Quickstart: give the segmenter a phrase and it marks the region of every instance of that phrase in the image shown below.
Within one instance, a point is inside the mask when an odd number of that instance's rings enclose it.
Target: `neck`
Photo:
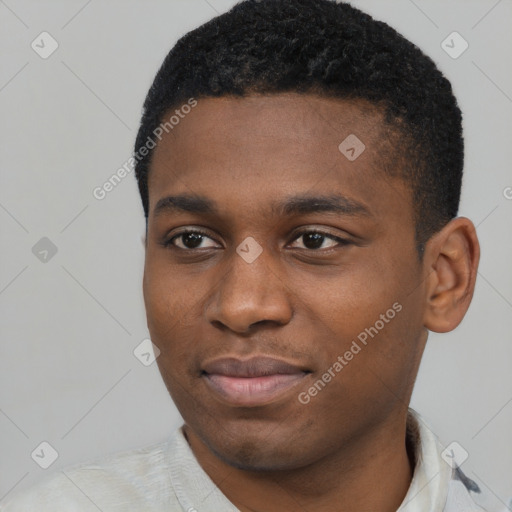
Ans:
[[[401,417],[395,424],[383,425],[356,439],[342,449],[305,467],[288,470],[255,472],[234,468],[217,458],[189,427],[185,425],[185,432],[193,452],[205,471],[228,499],[242,512],[254,512],[258,511],[273,512],[302,509],[320,512],[352,512],[356,510],[378,510],[384,512],[395,512],[403,501],[412,479],[413,458],[406,451],[406,417]]]

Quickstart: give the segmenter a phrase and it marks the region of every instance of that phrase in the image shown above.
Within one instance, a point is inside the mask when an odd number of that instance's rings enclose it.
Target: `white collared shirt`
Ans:
[[[240,512],[237,508],[227,499],[200,466],[185,438],[181,427],[168,440],[142,448],[118,453],[96,461],[73,466],[50,476],[29,490],[17,494],[0,506],[0,512],[125,512],[129,511],[152,512]],[[416,464],[411,485],[397,512],[494,512],[501,510],[487,503],[485,508],[477,505],[476,501],[483,503],[486,499],[473,481],[443,459],[441,455],[443,448],[422,418],[410,409],[408,425],[408,435],[415,449]]]

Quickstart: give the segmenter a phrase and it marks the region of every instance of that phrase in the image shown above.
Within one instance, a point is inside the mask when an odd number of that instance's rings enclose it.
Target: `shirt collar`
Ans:
[[[412,480],[407,493],[397,512],[427,512],[442,511],[446,502],[448,493],[448,486],[452,476],[452,468],[440,457],[441,446],[437,438],[422,417],[410,408],[407,420],[407,444],[414,449],[415,466]]]
[[[182,426],[171,439],[168,445],[167,455],[170,465],[170,479],[178,500],[183,510],[187,512],[204,512],[240,512],[237,508],[229,501],[201,467],[186,440]]]

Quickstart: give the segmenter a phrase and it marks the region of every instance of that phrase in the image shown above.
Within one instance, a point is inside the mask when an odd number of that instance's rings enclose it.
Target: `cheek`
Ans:
[[[348,386],[371,387],[379,376],[395,386],[405,374],[409,373],[417,354],[418,337],[422,331],[421,288],[417,283],[418,271],[409,259],[401,258],[400,265],[395,258],[381,254],[378,258],[370,258],[366,261],[360,261],[331,279],[323,281],[321,300],[318,291],[309,295],[309,301],[315,300],[319,330],[323,329],[327,343],[319,351],[323,352],[322,363],[328,369],[341,356],[348,361],[342,372],[345,377],[338,380]]]
[[[176,379],[184,382],[194,378],[200,352],[201,343],[205,343],[206,335],[200,335],[198,329],[201,324],[201,316],[203,309],[201,302],[207,291],[204,278],[191,276],[171,265],[164,255],[157,255],[151,258],[147,256],[143,284],[144,297],[148,327],[152,341],[160,350],[160,356],[157,360],[163,377],[166,382]]]
[[[179,286],[170,270],[147,256],[143,282],[143,291],[148,327],[152,341],[161,351],[160,359],[165,360],[175,351],[179,350],[181,344],[176,342],[184,330],[184,324],[190,311],[190,306],[184,299]],[[176,358],[175,352],[171,357]]]
[[[341,340],[349,341],[367,328],[373,326],[377,320],[382,330],[380,316],[390,310],[385,319],[392,321],[397,314],[392,305],[397,301],[402,302],[400,291],[401,287],[398,281],[401,277],[393,274],[389,269],[385,269],[383,263],[369,257],[361,259],[339,269],[334,273],[314,282],[306,282],[300,293],[305,311],[309,309],[309,305],[316,305],[310,310],[317,315],[318,326],[325,325]]]
[[[190,313],[193,302],[187,301],[187,296],[193,296],[190,287],[190,281],[184,281],[178,268],[170,264],[164,254],[148,249],[146,256],[143,284],[143,291],[146,310],[149,322],[153,323],[154,327],[158,329],[167,329],[170,334],[182,324]],[[201,296],[196,295],[196,300]]]

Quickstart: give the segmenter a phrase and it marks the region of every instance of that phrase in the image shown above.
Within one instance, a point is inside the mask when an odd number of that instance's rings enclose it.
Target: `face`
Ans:
[[[154,152],[149,177],[149,211],[144,282],[144,295],[151,341],[162,351],[157,360],[163,379],[186,424],[210,451],[233,466],[249,469],[278,469],[303,467],[349,445],[357,437],[390,422],[406,409],[427,335],[422,323],[424,307],[424,273],[415,248],[412,195],[402,181],[383,172],[384,166],[393,166],[395,149],[379,112],[364,102],[321,98],[313,95],[281,94],[272,96],[202,99],[161,141]],[[366,147],[351,139],[339,150],[339,145],[353,133]]]

